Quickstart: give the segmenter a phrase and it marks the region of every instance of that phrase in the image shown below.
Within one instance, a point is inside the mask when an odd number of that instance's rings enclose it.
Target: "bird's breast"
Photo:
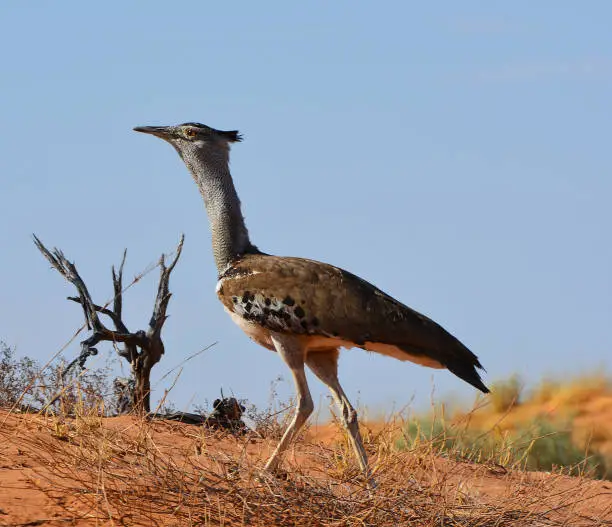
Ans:
[[[228,313],[233,321],[247,336],[260,345],[268,349],[275,350],[269,330],[259,324],[251,322],[224,306],[224,308]]]

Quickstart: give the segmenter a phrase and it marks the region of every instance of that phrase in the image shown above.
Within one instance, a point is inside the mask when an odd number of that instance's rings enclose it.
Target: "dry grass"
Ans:
[[[612,491],[589,479],[508,471],[495,464],[459,463],[439,457],[427,442],[404,452],[393,447],[397,436],[405,423],[390,423],[364,434],[379,487],[369,491],[356,470],[344,441],[319,441],[315,438],[301,441],[288,461],[288,474],[276,478],[259,472],[275,441],[251,436],[239,438],[179,423],[151,422],[133,417],[103,418],[96,411],[70,418],[0,414],[5,424],[0,430],[1,453],[9,462],[13,451],[26,463],[29,484],[60,508],[62,521],[80,525],[255,526],[288,525],[329,526],[401,525],[412,526],[495,526],[612,525]]]
[[[346,438],[335,425],[314,426],[303,434],[286,462],[287,473],[273,477],[260,471],[277,441],[287,417],[286,403],[279,403],[273,386],[269,408],[264,412],[251,407],[251,417],[257,431],[237,437],[222,432],[175,422],[150,421],[133,416],[107,418],[103,398],[96,398],[95,382],[77,377],[63,385],[61,395],[45,414],[18,413],[0,409],[0,525],[18,525],[241,526],[303,525],[308,526],[396,526],[443,527],[612,526],[612,483],[590,480],[587,462],[578,463],[573,478],[563,474],[572,467],[560,467],[555,473],[527,472],[528,463],[515,457],[516,433],[524,416],[556,413],[588,421],[591,415],[608,415],[609,383],[590,383],[590,393],[584,387],[550,383],[526,399],[514,383],[505,393],[499,405],[489,405],[446,420],[443,412],[427,425],[410,420],[396,414],[390,421],[361,426],[378,487],[370,490],[357,469]],[[5,403],[15,409],[24,398],[15,391],[21,385],[37,390],[32,380],[7,375],[22,364],[5,354]],[[596,431],[586,425],[580,430],[590,430],[582,442],[607,444],[609,429],[602,424]],[[32,369],[37,384],[44,378],[54,392],[58,386],[54,379]],[[539,400],[540,413],[529,409]],[[591,396],[594,389],[601,397],[596,402]],[[534,451],[534,443],[524,451]]]

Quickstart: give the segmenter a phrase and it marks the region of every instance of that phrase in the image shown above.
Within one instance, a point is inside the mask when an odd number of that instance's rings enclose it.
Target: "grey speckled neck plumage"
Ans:
[[[241,205],[232,178],[229,168],[229,146],[220,147],[216,145],[179,153],[192,175],[203,197],[209,220],[212,233],[213,253],[219,276],[235,261],[245,254],[260,252],[251,243],[241,210]]]

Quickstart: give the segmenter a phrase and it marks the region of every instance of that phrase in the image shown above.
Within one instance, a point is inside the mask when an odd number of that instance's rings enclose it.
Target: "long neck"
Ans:
[[[184,159],[203,197],[209,220],[212,233],[213,253],[219,276],[229,267],[229,265],[246,253],[258,251],[250,242],[249,236],[241,210],[241,205],[229,169],[229,151],[224,149],[223,151],[216,151]]]

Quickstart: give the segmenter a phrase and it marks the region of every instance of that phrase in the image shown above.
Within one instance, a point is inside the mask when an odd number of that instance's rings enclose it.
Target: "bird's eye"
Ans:
[[[197,134],[196,130],[195,130],[192,128],[187,128],[185,131],[185,135],[190,138],[192,138],[196,136]]]

